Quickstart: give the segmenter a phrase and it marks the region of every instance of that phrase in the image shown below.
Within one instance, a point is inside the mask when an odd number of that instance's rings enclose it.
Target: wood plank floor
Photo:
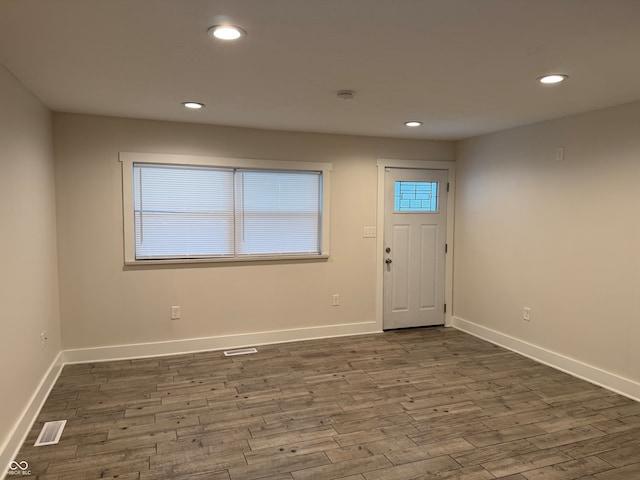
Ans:
[[[219,351],[167,357],[66,366],[16,460],[28,462],[34,479],[118,479],[316,480],[482,480],[498,478],[505,480],[640,480],[640,404],[452,329],[429,328],[258,347],[258,354],[227,358]],[[32,447],[44,421],[69,419],[59,445]]]

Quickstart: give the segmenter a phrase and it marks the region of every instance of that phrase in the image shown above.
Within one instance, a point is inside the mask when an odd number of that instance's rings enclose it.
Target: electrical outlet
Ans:
[[[172,320],[176,320],[181,318],[181,307],[179,306],[172,306],[171,309],[171,318]]]
[[[333,294],[332,297],[332,306],[339,306],[339,294]]]
[[[47,339],[48,341],[47,333],[46,331],[42,331],[40,335],[40,346],[41,350],[44,350],[46,347]]]
[[[531,319],[531,308],[529,307],[524,307],[523,316],[523,320],[528,321],[532,320]]]

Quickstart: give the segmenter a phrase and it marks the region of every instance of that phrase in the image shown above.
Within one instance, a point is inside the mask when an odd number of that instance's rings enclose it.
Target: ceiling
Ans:
[[[0,0],[0,62],[53,111],[298,131],[412,138],[459,139],[576,113],[640,100],[640,0]],[[248,35],[235,43],[223,42],[206,35],[209,26],[227,22],[243,27]],[[571,77],[561,85],[540,86],[535,78],[548,73],[564,73]],[[189,111],[180,104],[187,99],[207,104],[201,111]],[[352,89],[356,96],[351,102],[336,98],[337,90]],[[402,124],[409,119],[425,122],[412,130]]]

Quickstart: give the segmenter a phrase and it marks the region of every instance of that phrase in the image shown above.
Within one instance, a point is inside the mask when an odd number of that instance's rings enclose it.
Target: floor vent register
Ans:
[[[43,427],[34,445],[35,446],[40,446],[57,444],[59,441],[66,424],[68,420],[62,420],[58,421],[46,422]]]
[[[257,349],[255,348],[239,348],[241,349],[236,349],[225,351],[224,350],[224,355],[227,357],[235,356],[240,355],[244,355],[257,353]]]

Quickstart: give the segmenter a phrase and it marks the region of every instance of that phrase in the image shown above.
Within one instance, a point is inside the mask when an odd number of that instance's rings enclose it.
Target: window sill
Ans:
[[[255,263],[284,261],[289,262],[293,261],[324,260],[329,258],[328,254],[320,255],[291,255],[269,256],[230,257],[210,258],[187,258],[165,259],[136,260],[132,261],[124,261],[125,266],[167,265],[194,264],[210,264],[233,263]]]

